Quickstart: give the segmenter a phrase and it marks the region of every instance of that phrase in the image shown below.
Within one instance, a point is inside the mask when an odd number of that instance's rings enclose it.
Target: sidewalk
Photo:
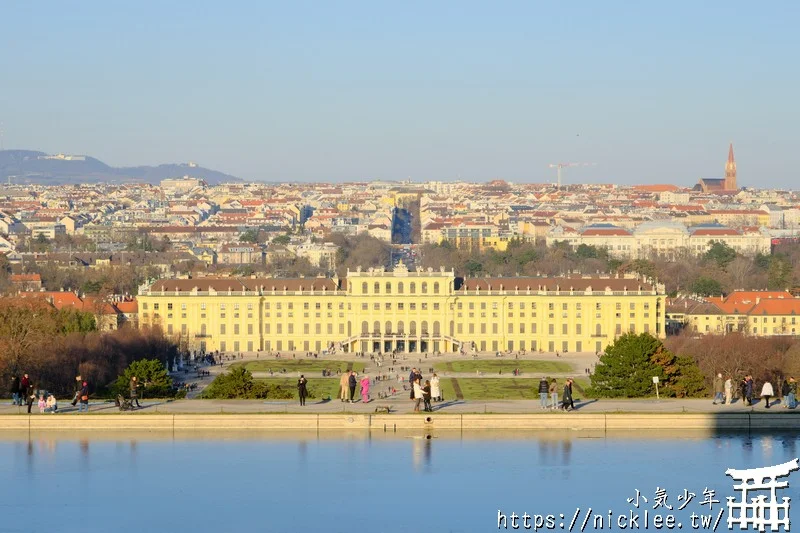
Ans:
[[[182,400],[144,401],[141,408],[129,413],[136,415],[172,413],[199,414],[238,413],[244,414],[261,413],[308,413],[312,414],[359,413],[363,414],[374,413],[377,407],[391,406],[391,413],[413,413],[413,403],[405,394],[385,400],[373,400],[366,404],[359,401],[352,404],[339,401],[310,401],[302,408],[297,400]],[[577,413],[724,413],[739,412],[800,414],[800,409],[792,410],[786,409],[774,401],[768,410],[761,400],[750,408],[738,401],[731,405],[713,405],[711,399],[602,399],[598,400],[581,400],[575,402]],[[538,400],[456,401],[433,403],[434,412],[446,414],[479,413],[510,414],[539,414],[546,416],[551,413],[563,411],[541,410]],[[119,412],[112,402],[92,401],[90,405],[90,413],[114,414]],[[77,415],[77,409],[67,403],[54,415],[49,413],[39,414],[37,408],[33,409],[32,416],[59,416],[73,414]],[[0,415],[17,414],[26,414],[26,407],[15,407],[5,400],[0,407]]]

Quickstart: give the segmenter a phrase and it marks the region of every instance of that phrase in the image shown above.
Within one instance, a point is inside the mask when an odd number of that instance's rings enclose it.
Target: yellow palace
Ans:
[[[139,293],[140,324],[147,326],[157,325],[188,349],[206,351],[290,351],[405,352],[409,353],[499,351],[598,352],[624,332],[649,332],[661,338],[665,334],[664,285],[643,282],[633,277],[478,278],[462,279],[443,269],[410,271],[402,264],[390,272],[379,269],[348,271],[346,279],[328,278],[208,278],[159,280]]]

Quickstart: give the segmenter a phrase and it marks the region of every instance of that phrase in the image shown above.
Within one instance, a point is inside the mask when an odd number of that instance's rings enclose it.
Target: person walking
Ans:
[[[140,386],[138,380],[136,376],[132,376],[130,380],[129,385],[131,405],[135,402],[137,408],[141,408],[141,407],[138,401],[138,387]]]
[[[784,378],[780,391],[781,395],[781,403],[785,408],[788,403],[788,397],[790,390],[788,378]]]
[[[25,395],[27,407],[27,413],[31,415],[32,406],[37,399],[36,390],[33,382],[29,379],[27,373],[24,378],[27,378],[27,386],[25,390]]]
[[[774,392],[772,384],[768,381],[765,381],[762,387],[761,395],[765,400],[765,408],[770,408],[770,398],[774,396]]]
[[[557,382],[554,377],[550,382],[549,387],[549,391],[552,403],[551,410],[556,410],[558,407],[558,390]]]
[[[794,377],[788,377],[788,393],[786,396],[786,401],[784,405],[785,408],[795,409],[796,405],[797,382]]]
[[[88,382],[84,381],[83,380],[82,385],[80,392],[79,403],[79,413],[84,411],[88,413],[89,409],[88,404],[89,397],[89,393]]]
[[[725,404],[728,405],[732,403],[732,380],[729,376],[725,381],[724,385],[725,399]]]
[[[441,402],[442,400],[442,396],[440,386],[440,380],[436,373],[434,373],[430,381],[431,387],[431,393],[432,399]]]
[[[370,380],[369,376],[365,375],[360,381],[361,391],[362,403],[369,403]]]
[[[415,401],[414,412],[420,412],[420,405],[423,399],[424,393],[419,379],[413,382],[413,396]]]
[[[353,370],[350,374],[348,379],[349,395],[349,403],[353,403],[355,395],[355,392],[357,384],[356,374]]]
[[[432,394],[432,389],[430,381],[426,380],[424,387],[422,389],[423,393],[424,409],[427,412],[432,412],[431,402]]]
[[[572,386],[575,382],[575,380],[571,378],[570,377],[567,381],[567,385],[569,386],[569,408],[574,411],[575,409],[575,397],[572,393]]]
[[[572,393],[569,381],[569,378],[565,383],[563,388],[562,397],[562,409],[566,411],[571,410],[572,406]]]
[[[722,378],[722,374],[718,373],[714,380],[713,384],[714,390],[714,394],[713,405],[717,405],[717,403],[724,403],[723,393],[724,389],[724,382]]]
[[[25,373],[20,381],[19,391],[20,395],[20,405],[27,402],[27,393],[30,383],[29,374]]]
[[[343,372],[340,378],[340,399],[342,403],[348,400],[349,372]]]
[[[79,374],[75,379],[75,391],[73,399],[71,403],[72,407],[76,406],[80,399],[80,393],[82,386],[82,382],[83,382],[82,378]]]
[[[548,399],[550,387],[549,383],[546,377],[542,377],[540,381],[538,389],[540,398],[540,409],[545,410],[548,406]]]
[[[740,388],[741,396],[743,403],[747,403],[748,378],[748,376],[745,376],[742,380],[740,384]]]
[[[12,405],[21,405],[20,392],[20,379],[15,375],[13,375],[11,381],[10,391],[12,395]]]
[[[300,404],[301,406],[305,406],[305,401],[308,394],[307,387],[307,381],[304,375],[300,375],[297,385],[298,392]]]

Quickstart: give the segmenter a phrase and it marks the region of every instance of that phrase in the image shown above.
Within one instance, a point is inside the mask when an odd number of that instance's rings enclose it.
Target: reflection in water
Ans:
[[[562,465],[566,466],[570,466],[571,459],[572,439],[567,439],[562,442]]]
[[[752,459],[753,451],[753,443],[749,435],[742,438],[742,442],[743,456],[747,459],[746,464],[750,464]]]
[[[761,439],[762,450],[763,456],[766,459],[771,460],[773,453],[773,438],[769,435],[764,435]]]
[[[412,437],[412,461],[414,470],[418,472],[423,471],[429,472],[430,470],[432,458],[432,439],[429,435],[422,437]]]
[[[786,456],[797,457],[796,448],[796,439],[792,436],[785,436],[781,439],[783,448],[787,453],[783,454]]]
[[[353,523],[340,524],[331,520],[342,512],[341,499],[327,497],[329,488],[343,481],[357,489],[358,520],[378,525],[370,529],[390,533],[407,531],[406,521],[386,521],[387,504],[399,509],[418,508],[423,488],[435,497],[433,504],[421,510],[426,524],[419,531],[479,531],[497,512],[497,504],[515,511],[536,511],[522,507],[534,500],[537,508],[556,513],[583,508],[618,509],[635,488],[667,486],[670,494],[688,487],[700,497],[703,487],[731,490],[726,468],[762,466],[783,463],[796,457],[795,434],[724,435],[712,438],[632,438],[585,439],[551,434],[539,439],[509,439],[502,435],[477,439],[436,437],[437,455],[433,465],[433,441],[422,435],[388,438],[376,434],[366,446],[366,435],[317,438],[307,434],[287,441],[284,437],[236,440],[227,437],[182,439],[123,434],[99,439],[94,433],[66,437],[54,434],[22,440],[0,440],[0,469],[6,482],[0,485],[0,498],[9,509],[23,509],[6,517],[3,530],[29,531],[32,527],[23,521],[41,505],[38,495],[58,494],[57,505],[35,515],[36,530],[83,533],[101,530],[84,525],[88,510],[93,524],[115,523],[115,533],[140,533],[149,528],[138,520],[119,520],[132,510],[129,494],[146,493],[155,486],[173,487],[168,497],[147,497],[148,518],[157,524],[181,524],[173,529],[194,531],[296,530],[299,515],[309,530],[352,531]],[[222,496],[223,506],[208,506],[209,485]],[[266,503],[282,512],[270,514],[266,530],[262,512]],[[72,497],[76,487],[91,495],[91,509],[81,497]],[[199,470],[209,483],[189,483]],[[534,491],[532,480],[548,490]]]
[[[85,438],[82,438],[79,443],[80,451],[85,463],[89,463],[89,456],[90,450],[89,443],[89,439]]]
[[[424,449],[425,465],[429,470],[431,466],[432,450],[432,439],[428,436],[424,442]]]

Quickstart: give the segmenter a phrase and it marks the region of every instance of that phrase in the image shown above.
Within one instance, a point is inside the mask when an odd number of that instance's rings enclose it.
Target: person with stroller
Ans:
[[[135,403],[137,408],[141,408],[141,407],[138,401],[138,388],[140,385],[136,376],[132,376],[129,383],[130,394],[131,406]]]

